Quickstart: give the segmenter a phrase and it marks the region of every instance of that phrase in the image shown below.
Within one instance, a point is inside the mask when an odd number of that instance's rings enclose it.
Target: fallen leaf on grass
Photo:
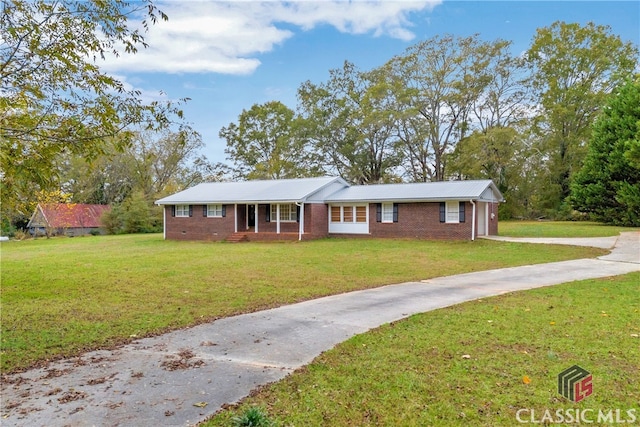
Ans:
[[[461,358],[466,359],[470,359],[471,357],[470,355],[466,354],[461,356],[463,357]]]
[[[531,378],[526,375],[524,376],[523,376],[522,380],[524,384],[528,384],[531,383]]]

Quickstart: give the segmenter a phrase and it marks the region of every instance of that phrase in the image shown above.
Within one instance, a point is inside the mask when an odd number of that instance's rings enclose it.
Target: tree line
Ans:
[[[594,124],[615,90],[632,78],[638,66],[638,47],[611,33],[610,28],[591,23],[584,25],[556,22],[549,27],[538,29],[528,50],[517,57],[511,53],[511,42],[504,40],[487,41],[476,35],[468,37],[438,36],[417,43],[379,67],[363,71],[347,60],[341,69],[331,69],[327,80],[321,83],[306,81],[298,87],[295,111],[278,101],[254,105],[240,114],[237,121],[222,128],[219,134],[226,142],[233,179],[269,179],[336,174],[355,184],[373,184],[389,182],[422,182],[458,179],[492,179],[506,198],[500,213],[503,218],[569,218],[577,216],[570,198],[572,184],[585,159]]]
[[[571,218],[575,209],[611,222],[612,212],[626,211],[624,223],[636,222],[640,196],[638,188],[638,109],[624,108],[637,92],[638,47],[611,33],[610,27],[559,22],[537,31],[529,48],[522,55],[513,55],[510,41],[443,35],[421,41],[377,68],[363,71],[347,60],[340,69],[330,70],[326,82],[303,82],[298,89],[295,110],[276,100],[251,106],[218,133],[226,143],[227,163],[213,163],[200,153],[204,146],[200,134],[186,122],[180,106],[189,100],[144,103],[141,94],[100,70],[95,58],[133,52],[146,47],[143,31],[131,28],[130,20],[142,20],[144,28],[168,17],[151,2],[10,0],[2,3],[0,61],[0,196],[3,233],[26,224],[37,202],[64,201],[113,205],[112,216],[105,221],[112,232],[155,231],[161,224],[161,215],[153,200],[203,181],[241,179],[274,179],[338,174],[351,183],[420,182],[460,179],[493,179],[507,200],[499,212],[503,218]],[[606,131],[602,119],[625,127]],[[607,202],[608,211],[598,210],[594,205]],[[611,141],[624,134],[623,144]],[[622,120],[612,110],[631,117]],[[600,154],[589,151],[599,146]]]

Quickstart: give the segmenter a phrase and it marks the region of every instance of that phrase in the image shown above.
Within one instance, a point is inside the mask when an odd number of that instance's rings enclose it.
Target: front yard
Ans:
[[[120,344],[133,339],[245,312],[249,312],[326,295],[389,284],[481,270],[596,256],[605,252],[598,249],[497,242],[482,240],[471,242],[444,242],[401,240],[366,240],[328,239],[308,242],[239,244],[163,241],[161,235],[125,235],[46,239],[2,242],[1,347],[2,372],[11,372],[56,358],[75,355],[90,349]]]

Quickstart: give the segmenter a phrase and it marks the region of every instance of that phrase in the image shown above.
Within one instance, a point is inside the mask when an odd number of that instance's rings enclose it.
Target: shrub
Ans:
[[[237,427],[269,427],[273,425],[273,422],[269,419],[267,415],[261,408],[255,407],[250,407],[243,412],[240,416],[232,418],[232,426]]]

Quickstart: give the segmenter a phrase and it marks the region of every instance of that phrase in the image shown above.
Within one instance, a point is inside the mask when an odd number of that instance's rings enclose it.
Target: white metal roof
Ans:
[[[157,205],[190,204],[225,203],[259,203],[282,202],[293,202],[302,201],[332,183],[340,183],[345,187],[349,185],[341,178],[337,177],[319,177],[315,178],[286,179],[278,180],[262,180],[235,182],[223,182],[203,183],[174,194],[156,201]]]
[[[191,204],[298,202],[304,201],[315,194],[321,198],[321,190],[326,189],[330,191],[332,184],[340,184],[342,188],[323,198],[326,203],[357,202],[408,202],[458,200],[503,201],[502,195],[491,180],[457,181],[349,186],[341,177],[321,177],[294,179],[203,183],[156,201],[158,205]]]
[[[406,202],[460,200],[503,201],[503,196],[491,180],[470,180],[468,181],[451,181],[420,183],[408,183],[352,186],[339,190],[326,198],[326,202],[332,203],[351,202]]]

